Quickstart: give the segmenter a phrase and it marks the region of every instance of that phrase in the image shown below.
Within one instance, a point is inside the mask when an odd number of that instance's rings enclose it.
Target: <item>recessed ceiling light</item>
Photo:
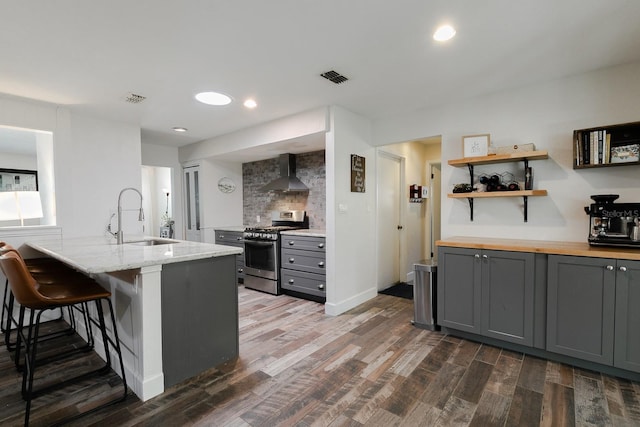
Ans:
[[[187,132],[187,128],[181,127],[173,127],[172,130],[176,132]]]
[[[439,41],[445,41],[449,40],[455,36],[456,32],[454,28],[452,26],[448,25],[443,25],[438,28],[435,32],[433,36],[434,40]]]
[[[251,99],[246,99],[243,105],[247,108],[252,109],[257,107],[257,104],[255,100]]]
[[[213,105],[220,106],[229,104],[231,102],[231,98],[224,94],[216,92],[202,92],[195,95],[195,97],[199,102],[204,103],[209,105]]]

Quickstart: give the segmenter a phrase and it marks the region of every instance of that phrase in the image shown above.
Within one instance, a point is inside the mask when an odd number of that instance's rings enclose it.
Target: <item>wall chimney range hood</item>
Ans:
[[[291,192],[295,191],[304,192],[309,191],[309,188],[296,177],[296,169],[295,156],[292,154],[280,154],[279,159],[280,177],[261,188],[260,191],[265,192],[274,191]]]

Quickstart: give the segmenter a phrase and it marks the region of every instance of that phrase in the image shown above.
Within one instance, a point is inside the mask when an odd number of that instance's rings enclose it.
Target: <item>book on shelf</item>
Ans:
[[[576,163],[578,166],[607,164],[611,163],[611,134],[605,130],[599,130],[595,131],[589,131],[579,132],[576,137]]]

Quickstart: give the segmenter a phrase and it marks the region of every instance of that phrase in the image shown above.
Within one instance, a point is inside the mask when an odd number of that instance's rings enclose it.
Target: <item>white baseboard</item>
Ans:
[[[377,289],[373,287],[352,297],[340,302],[336,303],[325,303],[325,314],[332,316],[336,316],[345,312],[377,296]]]

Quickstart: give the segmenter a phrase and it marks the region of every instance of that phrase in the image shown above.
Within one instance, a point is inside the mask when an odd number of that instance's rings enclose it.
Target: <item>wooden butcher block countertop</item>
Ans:
[[[534,240],[502,239],[498,238],[470,237],[452,237],[435,242],[439,246],[511,251],[520,252],[528,252],[548,254],[564,255],[632,260],[640,260],[640,248],[611,247],[597,246],[591,246],[586,242],[569,242]]]

